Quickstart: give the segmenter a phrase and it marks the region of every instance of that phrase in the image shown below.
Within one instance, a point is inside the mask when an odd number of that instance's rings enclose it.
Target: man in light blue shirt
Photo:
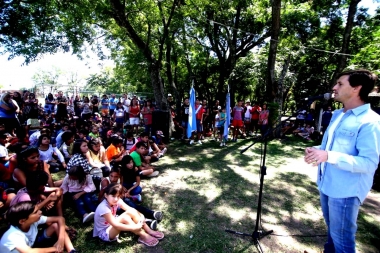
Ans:
[[[328,239],[324,247],[324,252],[355,252],[355,236],[357,229],[357,219],[360,206],[366,197],[372,186],[374,174],[379,163],[380,147],[380,116],[371,109],[368,100],[368,95],[374,87],[377,77],[372,73],[366,70],[352,70],[340,74],[336,84],[333,88],[334,99],[344,105],[343,109],[335,111],[323,137],[321,145],[317,147],[308,147],[305,151],[305,161],[318,167],[318,177],[317,182],[320,193],[320,200],[324,218],[328,228]]]
[[[114,112],[114,111],[116,108],[117,104],[119,101],[115,96],[115,94],[113,94],[112,93],[111,98],[109,101],[110,116],[112,116]]]

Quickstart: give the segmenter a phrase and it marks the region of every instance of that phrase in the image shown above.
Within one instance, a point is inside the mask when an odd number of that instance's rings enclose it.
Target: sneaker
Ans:
[[[153,214],[153,216],[155,219],[160,221],[161,219],[162,221],[163,213],[160,211],[155,211]]]
[[[156,220],[152,220],[149,226],[152,230],[156,230],[157,228],[157,221]]]
[[[190,140],[190,144],[189,142],[190,145],[194,144],[194,140]]]
[[[160,153],[157,154],[157,158],[159,158],[164,155],[160,152]]]
[[[223,143],[220,143],[220,147],[224,146]]]
[[[167,151],[167,148],[166,147],[161,151],[162,155],[163,157],[164,155]]]
[[[202,144],[201,140],[198,140],[197,144],[198,142],[198,144]]]
[[[90,221],[94,219],[94,214],[96,213],[92,212],[88,214],[83,218],[83,223],[85,223]]]
[[[160,173],[158,171],[154,171],[154,172],[146,176],[149,177],[155,177]]]

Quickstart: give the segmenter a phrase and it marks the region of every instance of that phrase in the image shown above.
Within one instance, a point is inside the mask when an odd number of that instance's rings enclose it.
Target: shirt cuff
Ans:
[[[328,157],[327,162],[331,164],[337,164],[338,162],[338,160],[341,155],[339,152],[333,151],[327,151],[328,155]]]

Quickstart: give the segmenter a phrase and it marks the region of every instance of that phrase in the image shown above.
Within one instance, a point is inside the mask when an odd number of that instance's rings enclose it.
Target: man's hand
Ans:
[[[327,161],[328,159],[328,155],[327,151],[323,150],[321,150],[311,147],[309,147],[305,149],[305,154],[304,159],[306,163],[311,164],[314,166],[320,165],[319,164]]]

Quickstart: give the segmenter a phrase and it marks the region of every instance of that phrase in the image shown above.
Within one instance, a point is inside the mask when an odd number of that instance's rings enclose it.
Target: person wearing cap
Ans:
[[[174,103],[172,94],[169,93],[167,99],[169,107],[174,108],[175,106],[175,101]]]
[[[152,140],[153,139],[155,144],[157,145],[160,150],[160,152],[163,156],[165,154],[167,150],[167,146],[166,145],[163,141],[164,136],[165,137],[162,131],[161,130],[157,130],[155,136],[152,136]]]
[[[124,119],[125,121],[129,120],[129,110],[131,102],[129,98],[128,99],[128,94],[124,93],[122,97],[120,102],[122,103],[124,108],[125,114],[125,119]]]
[[[251,115],[250,111],[252,108],[251,104],[250,106],[250,102],[251,101],[247,100],[244,108],[244,120],[245,130],[245,134],[250,134],[251,119]]]

